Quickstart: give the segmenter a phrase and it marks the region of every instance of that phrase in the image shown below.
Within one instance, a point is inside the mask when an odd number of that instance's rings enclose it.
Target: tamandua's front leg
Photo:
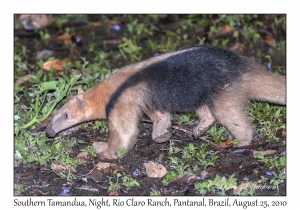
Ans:
[[[93,143],[94,148],[96,153],[101,157],[108,159],[115,159],[120,158],[123,156],[118,156],[117,152],[124,148],[128,153],[132,149],[136,141],[138,134],[138,126],[140,115],[139,107],[136,105],[131,103],[127,103],[126,102],[118,103],[116,106],[111,112],[108,119],[109,130],[110,136],[108,142],[97,142]]]
[[[210,109],[207,105],[204,105],[195,110],[195,111],[198,117],[200,122],[199,123],[193,130],[193,138],[197,139],[196,138],[202,135],[214,124],[216,120],[212,113]]]
[[[153,127],[152,138],[155,142],[160,143],[162,143],[168,141],[171,137],[171,116],[169,112],[163,112],[158,110],[153,112],[147,113],[149,117],[153,122]]]

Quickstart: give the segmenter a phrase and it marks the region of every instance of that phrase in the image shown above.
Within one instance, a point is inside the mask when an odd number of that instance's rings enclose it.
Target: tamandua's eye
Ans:
[[[66,118],[68,118],[68,114],[64,114],[64,118],[68,119]]]

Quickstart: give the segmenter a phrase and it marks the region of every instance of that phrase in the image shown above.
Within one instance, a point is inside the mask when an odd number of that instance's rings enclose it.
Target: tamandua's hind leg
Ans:
[[[243,91],[235,91],[231,90],[225,91],[218,96],[218,97],[214,102],[214,107],[212,110],[213,113],[218,122],[227,128],[230,133],[237,139],[239,140],[238,146],[245,146],[250,144],[252,140],[253,133],[252,124],[251,126],[252,119],[248,115],[247,111],[248,101],[246,94],[243,94]]]
[[[153,122],[153,126],[152,139],[156,142],[158,143],[162,143],[168,141],[171,137],[171,117],[170,113],[157,110],[157,111],[146,113]]]
[[[94,148],[96,153],[101,157],[108,159],[115,159],[120,158],[123,156],[118,156],[117,152],[124,148],[128,153],[132,149],[136,141],[138,133],[138,126],[140,115],[139,109],[137,105],[134,105],[130,103],[121,102],[123,103],[118,103],[115,107],[111,112],[108,119],[109,130],[110,136],[108,142],[97,142],[93,143]]]
[[[207,105],[204,105],[195,110],[196,113],[200,122],[199,123],[193,130],[193,138],[195,139],[200,136],[204,134],[215,122],[215,118],[212,114],[211,110],[210,109]]]

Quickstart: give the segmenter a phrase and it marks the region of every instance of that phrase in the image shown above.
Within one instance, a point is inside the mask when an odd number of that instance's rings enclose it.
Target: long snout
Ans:
[[[52,127],[51,123],[50,125],[48,125],[46,132],[46,136],[48,137],[52,137],[51,138],[55,136],[56,134],[56,133]]]

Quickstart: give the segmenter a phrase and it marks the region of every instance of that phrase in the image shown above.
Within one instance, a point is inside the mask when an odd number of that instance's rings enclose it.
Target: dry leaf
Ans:
[[[24,14],[19,16],[19,19],[26,30],[30,30],[42,28],[46,27],[49,23],[51,16],[52,15],[38,15],[28,14]]]
[[[274,155],[278,152],[275,150],[268,150],[264,151],[253,151],[253,155],[255,159],[256,158],[256,154],[258,153],[264,156],[269,156]]]
[[[111,165],[115,165],[115,164],[100,162],[98,163],[97,164],[96,169],[98,170],[105,169],[111,166]]]
[[[147,175],[149,176],[147,177],[154,178],[158,178],[156,177],[160,178],[164,176],[167,172],[166,168],[162,165],[151,161],[147,163],[142,164],[145,166]]]
[[[194,183],[194,182],[199,180],[202,179],[198,176],[193,175],[189,174],[187,174],[180,177],[176,178],[170,181],[166,184],[166,186],[170,186],[174,185],[178,186],[183,184],[188,185]]]
[[[230,50],[235,51],[243,52],[245,49],[245,45],[241,43],[238,42],[234,44],[234,46],[230,48]]]
[[[282,137],[286,137],[286,130],[282,130]]]
[[[224,35],[230,32],[231,30],[230,26],[228,25],[224,25],[226,26],[223,26],[221,30],[221,34]]]
[[[29,74],[27,75],[22,77],[16,80],[16,84],[18,84],[19,85],[24,83],[28,81],[28,79],[29,81],[32,76],[33,75]]]
[[[52,168],[57,172],[60,173],[60,172],[65,173],[69,173],[71,171],[73,173],[77,172],[76,171],[72,166],[68,164],[64,165],[60,164],[56,164],[52,162],[51,167]]]
[[[58,40],[70,40],[72,36],[71,34],[62,34],[64,35],[60,35],[55,38]]]
[[[109,196],[119,196],[119,193],[117,192],[111,192],[110,191]]]
[[[98,170],[93,170],[91,173],[86,176],[86,178],[89,178],[95,181],[96,182],[101,182],[103,177],[103,172],[101,172]]]
[[[119,165],[108,163],[100,162],[96,165],[96,169],[106,174],[115,174],[119,173],[124,174],[125,170],[122,166],[117,166]]]
[[[68,59],[65,59],[61,60],[52,60],[48,61],[43,64],[43,69],[48,71],[52,68],[51,67],[55,69],[55,70],[59,70],[60,71],[64,70],[63,63],[72,62]]]
[[[92,159],[91,155],[87,152],[80,152],[77,156],[77,158],[79,162],[79,164],[87,163],[88,162]]]
[[[270,36],[266,35],[264,38],[264,41],[270,45],[274,47],[276,46],[276,40]]]
[[[112,25],[119,25],[121,22],[122,21],[116,20],[111,20],[108,22]]]
[[[230,144],[233,139],[231,138],[230,138],[224,142],[220,143],[217,147],[216,149],[218,150],[228,148],[232,146],[231,144]]]
[[[102,23],[100,22],[93,22],[93,26],[96,27],[98,27],[102,25]]]

